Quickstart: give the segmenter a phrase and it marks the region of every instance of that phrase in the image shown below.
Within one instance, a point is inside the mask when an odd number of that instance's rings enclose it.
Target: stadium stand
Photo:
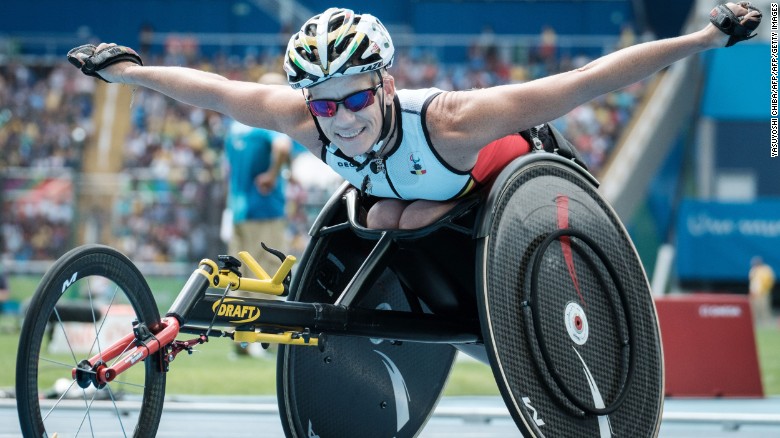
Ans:
[[[141,89],[132,92],[132,105],[126,104],[128,96],[113,100],[104,97],[109,86],[78,74],[60,58],[51,59],[44,53],[0,65],[0,96],[2,103],[0,138],[3,164],[4,204],[12,214],[4,215],[2,257],[14,260],[52,260],[75,243],[99,241],[117,246],[135,260],[154,262],[188,262],[210,255],[223,244],[218,237],[219,215],[214,213],[224,200],[224,170],[222,161],[222,136],[225,120],[221,115],[180,104],[157,93]],[[535,33],[505,38],[490,26],[476,28],[448,45],[412,43],[438,39],[398,36],[411,42],[399,44],[399,53],[392,71],[400,88],[439,87],[450,91],[528,80],[584,65],[592,57],[640,39],[625,22],[610,35],[594,35],[581,47],[549,25],[535,29]],[[215,34],[194,35],[153,31],[157,25],[143,28],[141,49],[150,64],[189,65],[208,69],[231,78],[252,80],[269,70],[279,70],[279,44],[234,43],[214,49]],[[592,170],[598,174],[647,86],[639,83],[583,106],[554,122],[580,149]],[[55,219],[45,212],[31,214],[23,205],[25,188],[52,179],[51,169],[62,169],[68,176],[70,197],[64,197]],[[98,165],[88,152],[96,148],[104,129],[110,129],[110,156],[118,161],[119,169]],[[299,205],[292,210],[313,212],[324,196],[321,192],[308,198],[295,196]],[[114,112],[113,120],[129,121],[127,127],[104,127],[105,105]],[[417,15],[441,9],[441,2],[419,2]],[[86,202],[82,199],[97,186],[113,193],[95,195],[99,201]],[[28,248],[54,234],[60,244]],[[38,180],[26,180],[30,169],[47,169]],[[466,2],[464,13],[477,2]],[[307,228],[298,223],[295,234]],[[57,225],[37,226],[37,222],[52,223]],[[77,216],[87,220],[74,223]]]

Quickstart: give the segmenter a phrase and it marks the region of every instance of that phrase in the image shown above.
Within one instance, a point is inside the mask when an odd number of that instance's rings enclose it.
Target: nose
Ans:
[[[344,107],[343,103],[339,103],[336,113],[333,117],[334,121],[340,124],[345,124],[354,122],[356,116],[354,115],[356,114]]]

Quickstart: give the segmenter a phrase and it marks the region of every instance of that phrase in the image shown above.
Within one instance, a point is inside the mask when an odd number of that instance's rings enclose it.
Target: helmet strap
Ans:
[[[370,164],[371,168],[374,173],[381,173],[384,169],[384,156],[379,154],[383,147],[389,139],[389,136],[392,125],[393,111],[386,108],[385,101],[385,95],[383,92],[380,104],[382,112],[382,125],[377,141],[369,151],[354,158],[360,159],[361,163],[357,168],[358,171],[362,170],[365,166]],[[383,80],[381,70],[376,70],[381,81]]]
[[[385,94],[383,91],[382,96],[381,103],[383,115],[382,125],[378,139],[377,144],[380,147],[377,149],[377,153],[381,147],[381,145],[385,143],[390,132],[392,124],[392,120],[393,112],[387,110],[387,106],[385,104]],[[383,83],[382,69],[376,71],[379,77],[380,83]]]

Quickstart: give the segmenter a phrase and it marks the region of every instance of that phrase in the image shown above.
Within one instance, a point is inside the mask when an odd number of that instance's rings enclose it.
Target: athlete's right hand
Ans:
[[[131,64],[144,65],[139,55],[131,48],[114,44],[101,43],[97,47],[90,44],[80,46],[73,49],[68,52],[67,57],[68,61],[81,70],[84,74],[102,79],[107,82],[121,82],[122,72]]]

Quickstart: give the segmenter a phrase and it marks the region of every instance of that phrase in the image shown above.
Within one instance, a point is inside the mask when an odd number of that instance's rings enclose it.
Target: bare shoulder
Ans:
[[[426,119],[431,139],[444,141],[452,147],[466,147],[477,144],[483,145],[507,134],[506,129],[501,127],[499,122],[506,117],[496,110],[500,107],[497,99],[502,95],[495,87],[482,89],[476,89],[464,91],[451,91],[442,93],[433,100],[429,106]]]
[[[562,111],[556,96],[562,93],[568,80],[562,77],[550,78],[521,84],[510,84],[465,91],[445,92],[436,97],[429,106],[426,123],[433,146],[446,162],[459,169],[468,168],[469,163],[473,165],[480,150],[493,141],[518,132],[546,121],[552,120],[551,116]]]
[[[468,95],[474,93],[466,91],[445,91],[436,96],[429,104],[426,113],[426,120],[427,128],[433,140],[445,140],[449,142],[455,141],[466,133],[461,131],[463,124],[462,118],[470,112]]]
[[[462,170],[470,169],[474,164],[480,150],[491,141],[499,137],[491,126],[490,115],[480,110],[480,94],[485,90],[471,90],[467,91],[449,91],[441,93],[432,100],[428,107],[426,114],[426,125],[432,146],[447,164]]]

